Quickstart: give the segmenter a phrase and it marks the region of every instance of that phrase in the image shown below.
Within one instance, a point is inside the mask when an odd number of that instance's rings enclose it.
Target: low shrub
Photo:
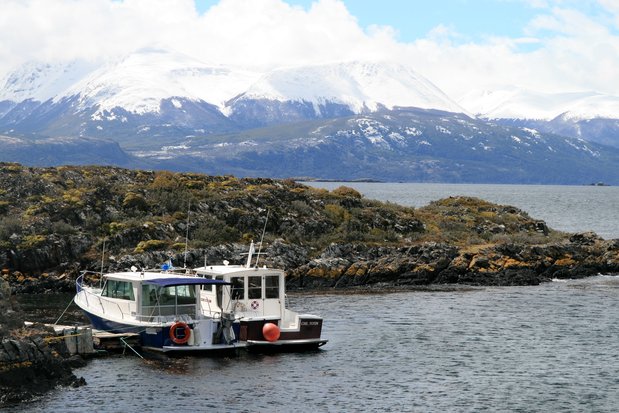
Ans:
[[[133,252],[138,253],[142,253],[147,251],[160,250],[165,248],[169,244],[165,241],[161,240],[149,240],[145,241],[140,241]]]

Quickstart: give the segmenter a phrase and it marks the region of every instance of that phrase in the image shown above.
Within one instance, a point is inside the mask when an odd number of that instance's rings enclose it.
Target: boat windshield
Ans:
[[[128,300],[135,300],[132,283],[127,281],[122,281],[118,280],[108,279],[105,284],[101,292],[101,296],[112,298]]]

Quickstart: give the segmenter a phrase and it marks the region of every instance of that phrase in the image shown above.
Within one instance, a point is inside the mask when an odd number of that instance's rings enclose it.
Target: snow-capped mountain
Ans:
[[[455,113],[467,113],[464,109],[446,95],[428,80],[411,69],[400,64],[389,62],[367,62],[356,61],[340,63],[277,69],[265,75],[245,92],[228,102],[228,111],[230,118],[245,125],[256,127],[310,119],[329,118],[375,112],[381,108],[408,107],[439,110]]]
[[[75,98],[74,111],[87,111],[95,107],[94,118],[118,109],[137,115],[160,112],[161,101],[177,98],[214,105],[225,114],[239,110],[228,106],[243,100],[299,101],[313,104],[317,115],[322,117],[319,107],[328,103],[344,105],[353,113],[376,110],[380,107],[406,106],[460,112],[465,111],[428,81],[409,68],[396,64],[355,62],[277,70],[264,74],[242,69],[207,64],[181,53],[157,49],[144,49],[118,60],[97,65],[91,63],[73,62],[66,64],[28,64],[8,76],[0,93],[0,101],[9,101],[17,104],[29,100],[42,103],[51,100],[55,103]],[[179,106],[178,99],[173,105]]]
[[[237,127],[222,114],[225,100],[242,92],[261,75],[249,71],[208,64],[179,53],[155,49],[144,49],[121,59],[98,64],[71,62],[63,65],[29,64],[8,75],[0,92],[0,131],[7,133],[34,134],[45,136],[84,136],[136,140],[140,141],[155,136],[179,137],[192,134],[231,131]]]
[[[175,144],[175,140],[190,136],[229,132],[260,126],[323,118],[332,118],[399,106],[433,109],[461,113],[465,111],[426,79],[405,66],[383,62],[353,62],[282,69],[264,73],[206,63],[178,52],[156,49],[142,49],[121,59],[100,63],[71,62],[66,64],[29,64],[9,75],[0,90],[0,132],[8,134],[35,134],[41,136],[83,136],[117,139],[125,148],[154,142]]]
[[[566,120],[574,121],[599,118],[615,119],[619,117],[619,97],[591,92],[557,93],[545,93],[515,88],[509,88],[495,91],[475,91],[468,94],[460,100],[460,104],[467,108],[478,116],[488,119],[518,119],[541,120],[549,121],[561,116]]]
[[[461,99],[460,103],[481,118],[503,124],[530,127],[540,131],[578,138],[611,146],[619,147],[619,97],[592,92],[556,93],[552,94],[514,88],[507,88],[493,91],[472,92]]]
[[[321,116],[321,108],[330,103],[346,106],[354,113],[374,112],[381,107],[391,109],[397,106],[440,110],[457,113],[465,113],[464,109],[446,95],[428,80],[410,68],[397,63],[385,62],[367,62],[356,61],[350,62],[280,69],[270,72],[255,83],[243,94],[235,98],[232,103],[245,100],[295,101],[311,103],[317,116]]]

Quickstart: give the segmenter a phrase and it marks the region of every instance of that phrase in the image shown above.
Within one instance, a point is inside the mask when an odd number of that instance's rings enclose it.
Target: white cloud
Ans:
[[[619,36],[607,26],[607,16],[589,16],[574,9],[555,6],[569,1],[553,1],[550,8],[540,9],[540,14],[524,29],[522,38],[492,38],[483,43],[470,43],[460,44],[438,39],[433,35],[409,45],[408,51],[420,72],[429,76],[437,85],[457,99],[466,94],[473,88],[490,90],[504,86],[514,86],[548,92],[559,92],[592,90],[619,96]],[[545,6],[540,1],[537,6]]]
[[[151,46],[173,48],[207,62],[248,66],[263,70],[279,66],[357,59],[392,59],[407,63],[456,98],[474,88],[491,88],[508,85],[551,91],[594,90],[619,95],[619,38],[611,26],[619,27],[619,3],[615,0],[596,0],[606,15],[591,17],[574,9],[574,0],[521,0],[540,12],[519,38],[491,38],[481,43],[463,42],[465,38],[446,25],[439,25],[425,37],[410,43],[398,43],[395,29],[387,26],[362,28],[340,0],[316,0],[309,9],[289,5],[282,0],[222,0],[202,15],[197,14],[193,0],[3,0],[0,16],[0,76],[20,64],[30,60],[96,59],[126,54],[139,48]]]

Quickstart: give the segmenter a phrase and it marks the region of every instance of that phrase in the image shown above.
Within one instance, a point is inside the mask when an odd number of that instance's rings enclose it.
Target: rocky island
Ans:
[[[291,180],[281,180],[135,170],[97,166],[79,167],[31,168],[16,164],[0,163],[0,265],[3,279],[9,282],[15,293],[55,291],[72,291],[75,278],[80,270],[124,270],[134,265],[139,268],[158,267],[170,258],[176,267],[190,267],[227,260],[241,262],[251,240],[259,240],[264,229],[265,265],[286,269],[289,289],[403,288],[433,284],[508,285],[531,285],[557,278],[577,278],[599,273],[619,273],[619,240],[605,240],[592,233],[570,234],[556,231],[517,208],[466,197],[454,197],[435,201],[422,208],[412,208],[366,199],[354,189],[343,186],[331,191],[306,186]]]

